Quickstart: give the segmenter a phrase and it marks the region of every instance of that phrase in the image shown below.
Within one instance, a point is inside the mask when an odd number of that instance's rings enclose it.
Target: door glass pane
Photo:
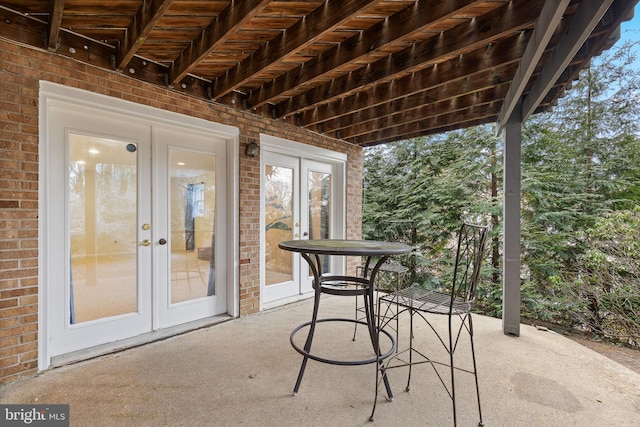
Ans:
[[[331,188],[331,175],[327,173],[311,171],[309,171],[308,176],[309,206],[308,219],[309,217],[309,239],[326,239],[330,238]],[[328,255],[322,261],[322,273],[327,273],[329,269]]]
[[[310,239],[328,239],[330,235],[331,188],[331,175],[326,173],[310,171],[308,184],[309,192],[309,233]]]
[[[292,239],[294,170],[290,168],[270,165],[266,165],[265,176],[265,237],[266,247],[265,262],[266,286],[293,280],[293,257],[291,253],[281,250],[278,246],[279,242]]]
[[[215,170],[215,155],[170,148],[169,153],[169,174],[171,257],[171,304],[216,295],[215,275],[215,209],[216,193]]]
[[[70,280],[71,309],[70,324],[79,323],[137,311],[137,200],[138,194],[137,181],[137,148],[135,144],[109,139],[70,133],[68,141],[70,154],[68,186],[69,192],[69,216],[71,269]]]

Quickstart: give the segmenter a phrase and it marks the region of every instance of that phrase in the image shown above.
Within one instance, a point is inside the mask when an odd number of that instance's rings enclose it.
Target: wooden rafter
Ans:
[[[48,24],[48,28],[47,49],[50,51],[56,51],[58,47],[58,41],[60,29],[64,8],[64,0],[50,0],[50,16]]]
[[[427,28],[477,2],[477,0],[458,0],[447,2],[436,2],[432,0],[420,0],[412,8],[404,10],[392,16],[386,21],[380,23],[365,31],[359,36],[348,41],[342,46],[336,46],[322,55],[303,64],[290,71],[272,83],[261,87],[259,91],[252,92],[248,99],[248,105],[252,107],[261,107],[273,99],[300,85],[322,76],[335,68],[358,60],[379,50],[389,43],[394,42],[420,30]]]
[[[329,0],[305,18],[265,45],[243,61],[235,66],[214,82],[212,92],[213,99],[221,97],[236,89],[257,74],[263,71],[271,65],[285,56],[297,52],[313,43],[318,36],[328,31],[332,31],[345,22],[356,16],[365,7],[379,3],[384,0],[361,0],[346,2],[342,0]]]
[[[315,111],[306,111],[301,115],[303,124],[313,121],[318,122],[345,115],[411,96],[442,85],[449,84],[458,85],[458,90],[464,90],[465,85],[474,85],[473,80],[478,81],[480,86],[488,81],[497,82],[506,80],[509,75],[501,73],[505,65],[517,63],[521,57],[525,47],[525,41],[516,34],[510,38],[497,42],[490,47],[479,49],[466,55],[452,59],[394,81],[378,85],[370,91],[357,93],[327,105],[318,106]],[[487,66],[490,62],[494,68]]]
[[[639,0],[267,0],[119,0],[105,3],[94,0],[0,0],[0,37],[40,49],[44,48],[92,66],[117,71],[168,91],[201,98],[360,145],[371,145],[496,121],[499,127],[509,120],[516,104],[526,120],[527,115],[549,110],[594,56],[611,46],[621,22],[629,19]]]
[[[414,123],[406,123],[381,130],[375,130],[354,140],[359,145],[368,145],[397,140],[398,135],[406,135],[407,138],[417,137],[435,133],[434,129],[440,129],[448,123],[456,122],[462,124],[468,123],[469,126],[477,124],[479,120],[484,121],[495,117],[502,103],[496,101],[488,104],[481,105],[459,112],[447,113],[421,121],[421,128],[416,127]]]
[[[352,91],[360,91],[372,88],[382,79],[391,80],[398,74],[406,74],[416,67],[421,67],[443,56],[455,56],[490,44],[510,34],[518,33],[524,29],[532,27],[535,22],[533,11],[541,7],[543,0],[515,0],[506,6],[496,10],[479,19],[466,22],[397,53],[388,58],[384,58],[358,70],[319,86],[300,95],[294,96],[284,105],[279,107],[278,112],[283,115],[300,112],[318,104],[318,100],[325,102],[333,98],[339,98]],[[497,18],[506,14],[510,17],[501,21]]]
[[[402,124],[414,123],[421,122],[440,115],[444,110],[451,113],[464,111],[482,105],[487,105],[504,96],[508,89],[508,83],[503,83],[482,91],[474,92],[464,95],[442,100],[428,104],[410,107],[394,113],[390,110],[386,110],[386,114],[371,120],[358,120],[357,124],[336,130],[340,133],[341,138],[349,139],[371,133],[372,129],[380,131],[389,128]]]
[[[118,61],[116,67],[117,70],[122,71],[132,59],[158,22],[169,8],[175,0],[153,0],[149,2],[144,2],[136,14],[136,18],[132,20],[131,24],[127,29],[125,41],[121,46],[118,53]]]
[[[312,123],[322,123],[322,127],[325,132],[330,132],[348,128],[360,123],[370,122],[389,116],[398,117],[398,114],[416,108],[420,108],[434,103],[451,100],[470,93],[475,93],[488,87],[492,84],[503,86],[505,82],[499,76],[504,75],[511,75],[517,66],[517,62],[511,61],[504,66],[500,66],[471,75],[464,75],[438,86],[404,97],[394,99],[388,102],[367,106],[363,109],[336,117],[330,114],[323,115],[331,118],[325,121]],[[312,120],[314,116],[309,113],[307,120]]]
[[[395,141],[427,136],[467,128],[484,124],[492,120],[494,116],[487,116],[462,121],[456,126],[442,122],[433,127],[427,129],[427,128],[413,126],[413,129],[409,128],[410,132],[406,134],[399,134],[402,136],[391,134],[383,137],[379,136],[372,138],[366,138],[354,139],[351,143],[366,147],[382,144],[391,143]]]
[[[209,25],[191,44],[188,48],[184,50],[176,60],[174,65],[170,71],[169,80],[170,84],[174,85],[178,83],[192,70],[196,67],[212,52],[218,47],[224,44],[231,34],[245,23],[249,21],[262,11],[265,7],[269,5],[270,0],[238,0],[230,4],[228,8]]]

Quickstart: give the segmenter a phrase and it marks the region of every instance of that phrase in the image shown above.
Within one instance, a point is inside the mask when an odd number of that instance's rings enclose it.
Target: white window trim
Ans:
[[[261,149],[283,154],[306,158],[312,160],[337,162],[346,163],[348,158],[346,154],[319,147],[313,146],[290,140],[265,134],[260,134],[260,139]]]

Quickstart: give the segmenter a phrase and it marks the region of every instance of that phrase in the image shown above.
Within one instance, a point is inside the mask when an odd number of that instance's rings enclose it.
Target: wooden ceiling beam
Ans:
[[[0,37],[35,49],[56,51],[54,57],[66,57],[106,70],[123,69],[123,75],[155,85],[160,89],[223,103],[241,110],[252,108],[252,112],[362,145],[370,145],[440,132],[496,120],[498,125],[509,116],[514,101],[526,100],[534,113],[551,108],[592,57],[611,46],[614,30],[630,13],[639,0],[604,0],[611,5],[603,15],[603,1],[585,0],[410,0],[356,0],[349,2],[330,0],[238,0],[217,2],[161,0],[126,1],[118,8],[104,8],[95,0],[40,0],[15,3],[16,7],[0,6]],[[500,117],[494,108],[502,102]]]
[[[476,75],[480,81],[486,81],[488,75],[496,83],[510,80],[512,74],[505,74],[505,67],[510,64],[517,64],[523,53],[527,43],[519,34],[510,38],[497,42],[493,45],[447,61],[389,83],[380,84],[365,92],[360,92],[331,103],[318,106],[313,110],[303,111],[300,115],[302,124],[316,123],[338,117],[386,103],[428,90],[446,84],[459,84],[455,82],[467,79],[471,82]],[[515,73],[516,65],[512,69]]]
[[[257,15],[270,3],[270,0],[238,0],[233,2],[196,37],[189,47],[184,50],[175,61],[170,70],[169,77],[169,81],[170,85],[176,85],[203,61],[212,52],[217,48],[223,45],[226,40],[238,29]]]
[[[56,54],[105,70],[114,70],[113,59],[116,55],[116,50],[113,46],[75,34],[61,27],[59,34],[59,45]],[[0,38],[4,38],[31,46],[38,46],[38,49],[43,49],[43,38],[47,33],[48,24],[39,19],[0,7]],[[159,87],[166,88],[165,77],[168,71],[167,67],[154,62],[146,61],[136,55],[128,65],[126,75],[130,77]],[[201,80],[193,78],[185,87],[175,91],[206,100],[206,90]],[[44,79],[48,79],[48,73],[55,73],[55,68],[51,71],[41,71]]]
[[[381,108],[381,117],[370,120],[360,120],[354,125],[336,130],[342,139],[351,139],[354,137],[368,134],[373,129],[382,130],[394,127],[401,124],[420,123],[432,118],[440,115],[444,111],[451,113],[460,112],[485,105],[491,104],[503,98],[506,94],[509,87],[507,82],[481,91],[475,92],[425,105],[421,105],[399,111],[386,108]]]
[[[614,0],[583,0],[573,17],[565,35],[556,46],[553,53],[546,63],[531,90],[523,100],[521,121],[523,122],[534,112],[588,37],[591,32],[596,26],[604,14],[611,5]]]
[[[411,107],[407,101],[412,97],[395,100],[388,104],[376,106],[359,112],[353,117],[347,116],[337,120],[344,120],[342,128],[330,128],[331,121],[321,123],[323,133],[332,136],[349,140],[357,139],[361,135],[371,132],[371,129],[381,130],[401,124],[413,122],[418,129],[424,120],[439,114],[443,111],[457,111],[480,105],[486,105],[495,100],[500,101],[507,93],[509,82],[501,83],[491,87],[491,83],[474,79],[474,84],[481,88],[474,92],[457,97],[453,97],[444,101],[418,107]],[[448,93],[444,90],[436,94],[431,94],[429,98],[441,100],[447,97]],[[508,75],[512,75],[518,64],[513,62],[507,65],[512,70],[504,72]],[[368,113],[377,117],[368,117],[359,113]]]
[[[57,38],[57,54],[75,59],[101,68],[112,69],[110,58],[116,52],[113,48],[61,29]],[[30,46],[36,46],[40,49],[44,48],[43,38],[48,32],[48,24],[40,19],[0,7],[0,37],[15,41]]]
[[[362,146],[379,144],[382,141],[392,141],[402,139],[407,139],[418,136],[429,134],[432,129],[440,128],[445,124],[452,123],[463,124],[467,122],[473,123],[484,122],[496,116],[501,106],[501,102],[496,101],[489,104],[481,105],[467,109],[463,111],[448,113],[433,117],[420,122],[420,126],[417,126],[413,123],[406,123],[381,130],[374,130],[365,135],[361,135],[348,141]]]
[[[542,6],[544,0],[515,0],[482,17],[466,22],[386,58],[381,59],[358,70],[318,86],[300,95],[294,96],[283,106],[279,106],[279,110],[286,114],[302,111],[333,98],[338,98],[349,92],[369,89],[381,80],[391,80],[394,75],[405,75],[413,69],[437,62],[438,58],[456,56],[487,45],[509,34],[513,34],[527,28],[531,28],[535,22],[534,17]]]
[[[286,56],[297,52],[313,43],[317,37],[324,33],[333,31],[342,24],[358,15],[365,7],[377,4],[384,0],[361,0],[346,2],[342,0],[329,0],[296,24],[282,33],[238,64],[231,68],[222,76],[216,79],[212,86],[212,95],[214,99],[220,98],[244,84],[258,73],[262,72],[272,64]]]
[[[430,0],[419,0],[413,5],[395,14],[388,19],[375,25],[358,36],[349,39],[343,43],[289,71],[271,83],[263,86],[249,95],[248,104],[252,107],[260,107],[286,92],[312,80],[318,78],[336,68],[352,62],[375,52],[386,45],[439,22],[471,5],[479,0],[458,0],[445,2]]]
[[[458,124],[442,124],[428,129],[420,128],[416,130],[414,126],[414,132],[403,134],[400,137],[392,136],[381,139],[370,138],[364,139],[361,142],[353,141],[348,142],[365,147],[388,143],[392,143],[401,140],[407,140],[413,138],[424,137],[430,135],[438,134],[486,124],[488,119],[482,118],[478,118],[462,122]]]
[[[58,49],[59,43],[59,37],[60,29],[64,8],[64,0],[50,0],[50,10],[48,26],[47,30],[47,46],[46,46],[49,51],[54,52]]]
[[[175,0],[153,0],[149,2],[144,2],[136,14],[125,34],[125,40],[118,48],[116,69],[120,71],[124,70],[137,52],[158,22],[163,16]]]
[[[321,122],[325,132],[329,132],[347,128],[356,123],[372,121],[390,115],[394,115],[406,110],[414,108],[421,108],[426,105],[438,103],[496,86],[505,86],[507,82],[501,82],[495,77],[502,75],[512,75],[517,66],[513,61],[503,66],[499,66],[489,70],[484,70],[469,77],[455,80],[430,89],[385,103],[372,106]],[[304,123],[304,116],[300,116],[301,122]]]

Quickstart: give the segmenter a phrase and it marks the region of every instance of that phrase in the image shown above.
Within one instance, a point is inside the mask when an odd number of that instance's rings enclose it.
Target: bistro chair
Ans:
[[[456,370],[466,372],[474,375],[479,418],[479,426],[483,426],[473,338],[473,328],[471,311],[475,298],[475,293],[480,274],[480,270],[486,238],[487,227],[464,223],[458,233],[455,262],[452,280],[438,289],[428,290],[416,284],[379,297],[378,302],[378,328],[379,332],[395,318],[405,312],[409,313],[409,348],[398,352],[395,356],[380,364],[379,375],[389,369],[408,366],[408,376],[406,390],[409,392],[413,365],[428,363],[433,368],[452,401],[454,425],[457,425],[455,377]],[[449,356],[447,360],[433,360],[424,349],[415,348],[414,319],[423,319],[428,326],[427,331],[432,331]],[[464,368],[455,365],[454,357],[461,335],[465,332],[469,334],[473,369]],[[448,316],[448,327],[446,332],[435,324],[435,315]],[[449,368],[450,382],[446,381],[446,375],[439,371],[440,366]],[[379,381],[376,381],[376,398],[371,416],[372,420],[378,396]]]
[[[413,259],[414,253],[411,254],[389,257],[379,268],[374,285],[376,292],[392,292],[404,288],[411,284],[413,272]],[[411,221],[398,220],[379,223],[375,229],[373,239],[382,241],[404,243],[414,247],[417,240],[417,233],[415,223]],[[372,265],[364,264],[356,267],[356,274],[357,276],[366,278],[370,276]],[[355,316],[356,320],[362,320],[364,317],[364,306],[358,303],[359,299],[356,299],[355,310]],[[353,339],[355,342],[358,323],[355,323]]]

